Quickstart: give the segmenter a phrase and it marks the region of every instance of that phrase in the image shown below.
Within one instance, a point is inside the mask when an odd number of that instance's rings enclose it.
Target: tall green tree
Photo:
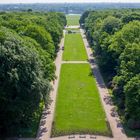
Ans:
[[[21,38],[14,32],[10,30],[3,27],[1,27],[0,30],[0,43],[1,41],[0,50],[0,85],[0,121],[1,123],[0,128],[1,134],[10,135],[14,135],[15,132],[22,127],[28,127],[32,121],[35,112],[39,109],[39,105],[42,100],[46,103],[49,94],[50,88],[51,90],[50,85],[48,80],[43,78],[43,73],[44,73],[41,68],[42,63],[37,52],[34,49],[34,51],[29,47],[24,45],[22,38]]]

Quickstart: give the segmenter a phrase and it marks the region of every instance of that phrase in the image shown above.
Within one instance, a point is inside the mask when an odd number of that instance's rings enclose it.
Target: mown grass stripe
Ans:
[[[71,134],[81,133],[85,134],[89,133],[90,134],[96,134],[109,135],[110,133],[105,120],[105,113],[101,104],[101,103],[97,87],[96,88],[96,83],[91,71],[89,64],[62,64],[61,72],[60,77],[60,81],[58,91],[57,100],[56,105],[54,122],[53,127],[52,136],[64,135]]]
[[[79,61],[86,60],[88,59],[86,51],[84,45],[82,38],[80,33],[77,33],[73,34],[66,34],[65,37],[64,51],[63,56],[63,60],[68,61]]]

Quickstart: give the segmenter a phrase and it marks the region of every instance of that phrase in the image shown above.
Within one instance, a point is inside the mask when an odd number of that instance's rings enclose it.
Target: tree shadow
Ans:
[[[114,105],[112,98],[112,97],[107,95],[106,97],[105,95],[103,99],[107,105],[112,105],[110,106]]]
[[[134,138],[134,140],[140,140],[140,138]]]
[[[113,117],[117,117],[118,118],[119,117],[118,113],[116,109],[116,107],[113,107],[111,110],[111,116]]]
[[[94,64],[94,59],[89,59],[87,60],[90,64]]]
[[[45,134],[43,133],[46,133],[48,131],[46,127],[46,120],[48,116],[51,112],[48,110],[50,108],[46,107],[43,111],[40,123],[38,132],[37,136],[37,140],[41,140],[43,135]]]
[[[41,140],[44,133],[46,133],[48,131],[46,127],[42,127],[44,128],[41,128],[38,134],[37,139],[37,140]]]

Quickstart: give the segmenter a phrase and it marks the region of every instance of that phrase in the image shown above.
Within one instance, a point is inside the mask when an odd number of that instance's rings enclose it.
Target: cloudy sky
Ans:
[[[51,3],[59,2],[63,3],[64,2],[68,2],[66,3],[71,2],[126,2],[130,3],[135,2],[135,3],[139,2],[140,4],[140,0],[0,0],[0,3],[48,3],[53,2]]]

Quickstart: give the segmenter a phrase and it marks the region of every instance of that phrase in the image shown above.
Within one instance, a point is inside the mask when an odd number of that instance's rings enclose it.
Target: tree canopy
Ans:
[[[118,112],[122,117],[124,121],[130,128],[135,129],[140,129],[140,111],[139,107],[140,99],[139,97],[140,93],[140,87],[139,83],[140,79],[140,35],[140,9],[122,9],[120,10],[113,10],[93,11],[89,11],[84,13],[81,17],[80,24],[83,25],[86,31],[86,34],[90,44],[93,49],[98,63],[103,74],[103,75],[107,75],[105,79],[107,86],[111,87],[113,92],[113,96],[115,100],[115,102],[118,107]]]
[[[31,12],[14,12],[4,13],[0,15],[0,74],[0,123],[0,136],[20,136],[24,135],[24,131],[31,130],[26,133],[31,136],[35,136],[38,129],[34,130],[31,127],[34,122],[38,125],[42,110],[44,106],[49,104],[49,95],[51,88],[50,81],[55,79],[55,66],[53,62],[55,58],[56,54],[56,50],[58,49],[58,45],[62,36],[64,26],[66,23],[66,19],[64,15],[60,13],[43,13],[35,12],[29,11]],[[53,17],[53,20],[47,20],[52,17]],[[49,28],[51,25],[51,31]],[[57,42],[53,41],[57,40]],[[34,133],[32,131],[36,131]]]

